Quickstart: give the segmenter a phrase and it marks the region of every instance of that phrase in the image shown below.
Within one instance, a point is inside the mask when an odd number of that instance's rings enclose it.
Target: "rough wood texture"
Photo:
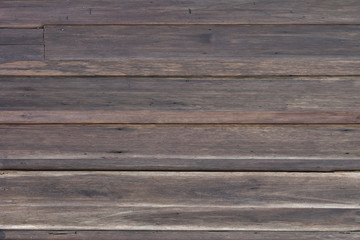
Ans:
[[[263,231],[358,231],[359,225],[359,216],[360,208],[343,209],[335,208],[252,208],[192,207],[185,208],[181,207],[137,207],[98,206],[81,204],[79,205],[69,205],[31,206],[18,204],[14,205],[1,205],[0,210],[4,216],[10,216],[8,221],[0,225],[1,228],[12,230],[36,230],[40,229],[57,230],[170,230],[203,230],[224,231],[228,230]],[[25,223],[23,219],[29,219]]]
[[[128,172],[121,171],[95,172],[80,172],[42,171],[35,172],[19,171],[2,171],[0,176],[1,182],[1,189],[4,194],[0,195],[1,205],[27,205],[31,206],[40,205],[48,206],[53,205],[92,205],[103,206],[114,204],[118,207],[179,207],[218,207],[249,208],[253,207],[270,208],[278,207],[293,208],[336,208],[351,209],[357,206],[360,198],[360,173],[276,173],[266,172],[262,173],[240,172]]]
[[[93,110],[188,110],[257,111],[261,112],[276,111],[283,112],[300,111],[344,111],[355,112],[360,109],[360,77],[282,77],[208,78],[127,78],[119,77],[77,78],[73,77],[67,78],[55,77],[49,78],[17,77],[0,77],[0,110]]]
[[[213,77],[236,76],[247,76],[300,75],[304,76],[321,75],[329,76],[333,75],[338,76],[360,75],[360,59],[341,58],[335,59],[322,58],[321,60],[317,59],[253,59],[249,60],[233,59],[206,59],[202,60],[170,59],[148,59],[106,60],[78,61],[19,61],[4,63],[0,63],[0,76],[84,76],[144,76],[148,77],[157,76],[208,76]]]
[[[198,239],[214,240],[224,239],[231,240],[247,240],[251,239],[256,240],[307,240],[311,239],[320,240],[358,240],[360,236],[359,232],[352,232],[348,231],[342,232],[277,232],[260,231],[256,232],[238,231],[157,231],[17,231],[5,230],[0,232],[0,239],[15,240],[25,240],[29,239],[36,240],[65,240],[69,239],[84,240],[143,240],[200,240]]]
[[[58,77],[46,78],[27,78],[1,77],[0,82],[0,123],[360,123],[359,103],[360,99],[360,77],[311,77],[229,78],[216,79],[210,78],[112,78],[62,78]]]
[[[201,26],[197,25],[175,26],[50,26],[45,28],[46,60],[76,60],[99,59],[126,59],[130,58],[145,59],[161,59],[165,58],[176,59],[211,59],[216,58],[220,59],[233,58],[243,59],[254,58],[271,58],[272,60],[286,58],[298,58],[296,59],[323,57],[334,58],[347,58],[358,57],[360,53],[360,26],[343,26],[339,25],[325,26],[292,25],[272,26],[253,26],[209,25]]]
[[[360,130],[358,125],[189,125],[115,125],[41,125],[25,126],[3,125],[0,129],[0,164],[2,169],[103,169],[112,170],[116,169],[137,170],[182,170],[299,170],[320,171],[337,170],[360,170],[359,159]]]
[[[216,240],[306,240],[360,239],[360,64],[360,0],[293,0],[18,0],[0,0],[0,239],[54,239],[193,240],[197,239]]]
[[[32,60],[36,61],[37,60],[43,60],[43,57],[44,47],[40,45],[0,45],[0,64],[3,62],[27,60],[31,61]]]
[[[43,45],[43,29],[0,29],[0,45]]]
[[[45,24],[310,24],[360,24],[359,12],[360,6],[358,0],[344,0],[340,2],[336,0],[318,1],[314,0],[298,1],[277,0],[273,1],[261,0],[220,0],[205,0],[201,1],[189,0],[174,1],[160,0],[155,1],[135,0],[129,0],[117,1],[113,0],[95,1],[77,0],[64,1],[60,0],[46,1],[22,0],[3,1],[0,4],[0,27],[39,27]]]
[[[197,111],[187,110],[166,110],[162,111],[156,110],[93,110],[89,111],[85,110],[44,110],[29,110],[25,111],[19,110],[13,111],[1,111],[0,120],[0,124],[50,124],[54,123],[67,124],[96,124],[133,123],[179,123],[183,124],[190,123],[226,123],[230,124],[234,123],[259,124],[265,123],[306,124],[330,124],[339,124],[360,123],[360,111],[349,112],[331,111],[327,112],[321,111],[265,111],[248,112],[238,111],[217,111],[201,110]]]
[[[0,63],[5,62],[13,61],[32,60],[43,60],[44,56],[43,29],[0,29]]]
[[[360,196],[360,173],[319,173],[314,176],[312,173],[224,173],[182,172],[172,173],[150,172],[5,172],[0,175],[2,191],[7,193],[0,195],[1,209],[0,227],[4,229],[52,229],[85,230],[89,229],[138,230],[265,230],[341,231],[351,231],[358,230],[360,218],[358,203]]]

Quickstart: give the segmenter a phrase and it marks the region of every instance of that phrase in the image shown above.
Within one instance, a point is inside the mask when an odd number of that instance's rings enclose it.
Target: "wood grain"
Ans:
[[[358,13],[360,6],[358,0],[344,0],[340,2],[336,0],[320,1],[313,0],[301,1],[295,1],[277,0],[273,1],[259,0],[254,1],[246,0],[223,0],[219,1],[211,0],[198,1],[192,0],[169,1],[163,0],[152,1],[138,0],[125,0],[121,1],[109,0],[98,1],[72,0],[68,1],[56,0],[48,1],[20,0],[12,1],[2,0],[0,4],[0,27],[40,27],[46,24],[300,24],[360,24],[360,18]]]
[[[360,132],[358,125],[233,125],[193,125],[189,124],[185,125],[126,125],[113,124],[109,125],[32,125],[26,126],[2,125],[0,129],[0,163],[1,169],[56,169],[151,170],[249,170],[299,171],[360,170],[359,154]]]
[[[223,239],[232,240],[247,240],[251,239],[256,240],[307,240],[311,239],[320,240],[356,240],[359,238],[360,234],[356,232],[278,232],[261,231],[257,232],[241,231],[168,231],[170,230],[164,231],[35,231],[23,231],[5,230],[0,232],[0,239],[15,240],[25,240],[29,239],[36,240],[65,240],[69,239],[84,240],[96,240],[100,239],[105,240],[141,240],[145,239],[150,240],[196,240],[200,239],[215,240]]]
[[[0,29],[0,45],[43,45],[43,29]]]
[[[218,77],[251,76],[271,76],[276,75],[287,76],[291,75],[312,76],[343,76],[360,75],[360,59],[340,58],[334,59],[322,58],[321,60],[317,59],[253,59],[249,60],[233,59],[213,59],[197,60],[175,59],[131,59],[121,60],[57,61],[16,61],[4,63],[0,63],[0,76],[85,76],[139,76],[150,77],[159,76],[186,77],[193,76]]]
[[[112,124],[116,123],[137,124],[153,124],[157,123],[162,124],[211,124],[209,123],[217,124],[221,123],[230,124],[237,124],[241,123],[250,124],[322,124],[341,124],[360,123],[360,112],[356,111],[351,112],[329,111],[263,111],[249,112],[237,111],[218,111],[200,110],[196,111],[192,110],[165,110],[161,111],[157,110],[93,110],[28,110],[2,111],[0,117],[0,124]]]
[[[30,61],[35,60],[33,61],[43,60],[44,47],[40,45],[0,45],[0,64],[3,62],[27,60]]]
[[[161,59],[165,58],[176,59],[206,59],[217,58],[221,59],[232,58],[244,59],[251,58],[265,58],[278,59],[295,57],[300,59],[317,57],[344,58],[358,57],[360,53],[360,26],[352,26],[332,25],[328,26],[310,25],[255,26],[249,25],[245,26],[223,25],[219,26],[213,25],[159,26],[70,26],[46,26],[45,31],[46,53],[46,60],[76,60],[99,59],[126,59],[130,58],[143,59]]]
[[[7,194],[0,194],[1,205],[46,205],[92,205],[103,206],[114,204],[118,207],[176,207],[180,208],[195,207],[218,207],[249,208],[253,207],[270,208],[278,207],[291,208],[353,208],[359,203],[360,193],[360,173],[279,173],[265,172],[261,173],[245,172],[144,172],[109,171],[105,172],[96,171],[91,172],[83,171],[79,172],[45,171],[2,171],[0,176],[1,182],[1,190]]]
[[[111,77],[85,78],[70,78],[54,77],[44,78],[24,77],[20,78],[8,77],[0,77],[0,123],[356,123],[360,122],[359,102],[360,82],[360,77],[317,77],[219,78],[115,78]]]
[[[312,173],[250,173],[160,172],[4,172],[1,176],[1,190],[7,193],[0,195],[1,203],[0,207],[2,216],[0,223],[1,228],[8,229],[88,230],[164,230],[168,229],[179,230],[265,230],[341,231],[350,231],[357,230],[360,218],[358,206],[360,179],[360,173],[319,173],[314,176]]]
[[[34,60],[43,60],[44,56],[43,30],[44,29],[0,29],[0,63],[5,62],[15,61]]]
[[[234,239],[275,240],[335,239],[354,240],[360,238],[360,96],[360,2],[356,0],[300,1],[268,0],[156,0],[0,0],[0,239],[104,239],[151,240]]]
[[[45,206],[31,206],[12,205],[0,206],[0,210],[4,216],[8,216],[10,220],[5,222],[0,225],[1,228],[12,230],[36,230],[40,229],[55,230],[170,230],[187,230],[238,231],[242,230],[249,231],[357,231],[359,226],[359,208],[353,209],[343,209],[333,208],[325,209],[309,208],[305,209],[281,208],[243,208],[195,207],[182,208],[172,207],[156,208],[158,207],[142,207],[138,208],[110,206],[88,206],[81,204],[82,205],[62,206],[57,205]],[[29,219],[25,222],[24,223],[24,219]]]

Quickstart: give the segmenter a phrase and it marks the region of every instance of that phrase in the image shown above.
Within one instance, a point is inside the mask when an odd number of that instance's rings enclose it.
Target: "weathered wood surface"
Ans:
[[[43,29],[0,29],[0,45],[43,45]]]
[[[0,176],[1,182],[1,189],[4,194],[0,195],[1,205],[27,205],[32,206],[71,205],[85,205],[104,206],[114,204],[118,207],[180,207],[178,208],[197,207],[268,208],[280,207],[289,208],[330,208],[349,209],[357,207],[360,199],[360,173],[279,173],[265,172],[259,173],[245,172],[165,172],[109,171],[105,172],[97,171],[90,172],[86,171],[65,172],[61,171],[2,171]]]
[[[0,43],[0,64],[4,62],[24,60],[34,61],[43,60],[44,56],[44,47],[41,45],[1,45]]]
[[[145,240],[196,240],[200,239],[215,240],[223,239],[232,240],[247,240],[251,239],[256,240],[307,240],[311,239],[320,240],[358,240],[360,236],[359,232],[352,232],[348,231],[342,232],[278,232],[260,231],[256,232],[242,231],[165,231],[38,231],[34,230],[30,231],[24,231],[4,230],[0,232],[0,239],[15,240],[25,240],[29,239],[36,240],[65,240],[69,239],[84,240]]]
[[[130,58],[143,59],[161,59],[165,58],[174,59],[226,59],[271,58],[271,60],[286,58],[319,58],[323,57],[332,58],[358,58],[360,54],[360,26],[340,25],[321,26],[317,25],[302,25],[296,26],[292,25],[270,26],[259,25],[255,26],[251,25],[242,26],[224,25],[218,26],[214,25],[156,26],[63,26],[46,26],[44,32],[46,47],[46,60],[76,60],[99,59],[126,59]]]
[[[170,173],[162,172],[3,172],[1,176],[1,190],[7,194],[0,195],[1,208],[0,229],[17,229],[86,230],[90,229],[134,230],[265,230],[341,231],[351,231],[358,230],[360,218],[359,213],[360,173],[319,173],[315,175],[311,173],[227,173],[181,172]]]
[[[208,78],[119,78],[108,77],[90,78],[69,78],[53,77],[49,78],[17,77],[0,77],[0,123],[360,123],[360,77],[310,77],[224,78],[220,79]]]
[[[333,208],[251,208],[191,207],[137,207],[100,206],[96,206],[83,204],[77,205],[24,206],[18,205],[1,205],[0,209],[3,215],[9,216],[10,220],[0,225],[3,229],[30,230],[46,229],[51,230],[170,230],[202,230],[225,231],[229,230],[260,231],[357,231],[359,227],[359,216],[360,208],[351,209]],[[25,223],[23,219],[29,219]]]
[[[203,0],[158,0],[67,0],[2,0],[0,7],[0,239],[150,239],[190,239],[253,239],[257,240],[359,239],[360,221],[360,99],[360,4],[359,0],[329,1]]]
[[[31,125],[27,126],[7,125],[2,125],[0,129],[0,164],[2,169],[91,169],[162,170],[279,170],[283,171],[292,170],[326,171],[333,170],[359,170],[360,142],[360,131],[358,125],[224,125],[126,125],[112,124],[108,125]]]
[[[4,62],[16,61],[33,60],[43,60],[44,54],[43,29],[0,29],[0,64]]]
[[[0,124],[51,124],[55,123],[66,124],[94,124],[135,123],[168,123],[172,124],[176,123],[185,124],[190,123],[195,123],[207,124],[212,123],[216,124],[223,123],[229,124],[236,123],[254,124],[272,123],[277,124],[281,123],[286,124],[339,124],[360,123],[360,112],[356,110],[351,112],[330,111],[326,112],[322,111],[263,111],[249,112],[237,111],[218,111],[200,110],[196,111],[190,110],[99,110],[28,110],[15,110],[13,111],[1,111],[0,120]]]
[[[132,0],[118,1],[112,0],[94,1],[76,0],[66,1],[59,0],[49,1],[20,0],[10,1],[0,1],[0,27],[40,27],[46,24],[300,24],[360,24],[359,14],[360,6],[358,0],[344,0],[340,2],[335,0],[321,1],[312,0],[302,1],[289,1],[279,0],[273,1],[259,0],[253,1],[247,0],[235,1],[237,0],[223,1],[208,0],[202,1],[172,1],[162,0],[158,1]]]
[[[157,76],[170,76],[174,77],[195,76],[222,77],[241,76],[270,76],[278,75],[287,76],[292,75],[311,76],[315,75],[330,76],[345,76],[360,75],[360,59],[343,58],[331,59],[326,58],[318,59],[297,59],[251,59],[247,60],[235,59],[207,59],[203,60],[179,59],[140,59],[102,60],[81,60],[58,61],[54,60],[42,61],[17,61],[0,63],[0,76],[68,76],[141,76],[150,77]]]

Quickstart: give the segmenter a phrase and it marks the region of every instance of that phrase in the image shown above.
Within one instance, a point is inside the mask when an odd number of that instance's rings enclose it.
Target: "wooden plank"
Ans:
[[[36,61],[43,60],[44,56],[44,47],[41,45],[0,45],[0,64],[3,62],[20,61],[24,60],[25,61],[32,61],[32,60]]]
[[[308,231],[351,231],[358,230],[360,220],[358,202],[360,195],[360,173],[266,173],[155,172],[40,172],[4,172],[0,177],[1,190],[7,193],[0,195],[0,208],[1,212],[0,225],[1,229],[86,230],[227,230]]]
[[[43,60],[44,56],[43,30],[44,29],[0,29],[0,63],[3,62],[34,60]]]
[[[25,240],[29,239],[36,240],[65,240],[69,239],[84,240],[96,240],[100,239],[105,240],[141,240],[145,239],[150,240],[157,240],[161,239],[174,240],[196,240],[200,239],[215,240],[223,239],[232,240],[303,240],[315,239],[318,240],[355,240],[359,239],[360,235],[358,232],[278,232],[258,231],[260,232],[238,231],[168,231],[24,231],[4,230],[0,232],[0,239],[17,240]]]
[[[259,111],[254,112],[232,111],[215,111],[201,110],[197,111],[187,110],[167,110],[163,111],[155,110],[108,110],[104,111],[100,110],[78,110],[74,111],[70,110],[36,110],[16,111],[1,111],[0,120],[0,124],[59,124],[100,124],[129,123],[133,124],[140,123],[146,123],[174,124],[178,123],[182,124],[191,123],[209,124],[226,123],[230,124],[235,123],[255,124],[272,123],[277,124],[281,123],[290,124],[315,124],[326,123],[339,124],[360,123],[360,111],[349,112],[329,111],[330,112],[318,111],[300,111],[296,112],[280,111],[261,112]]]
[[[312,76],[316,75],[335,76],[343,76],[360,75],[360,59],[343,58],[331,59],[326,58],[318,59],[299,59],[250,59],[246,60],[236,59],[206,59],[202,60],[176,59],[146,59],[106,60],[76,61],[17,61],[5,63],[0,63],[0,76],[95,76],[144,76],[148,77],[161,76],[183,77],[187,76],[206,76],[219,77],[242,76],[257,76],[262,75],[269,76],[278,75],[287,76],[291,75]]]
[[[320,1],[313,0],[301,1],[293,1],[277,0],[273,1],[259,0],[254,1],[246,0],[229,0],[225,1],[205,0],[201,1],[189,0],[172,1],[162,0],[153,1],[137,0],[124,0],[120,1],[110,0],[97,1],[75,0],[66,1],[58,0],[47,1],[23,0],[12,1],[2,0],[0,4],[0,27],[39,27],[45,24],[210,24],[295,24],[299,23],[306,24],[360,24],[359,14],[360,6],[358,0],[344,0],[340,2],[336,0]]]
[[[0,129],[0,169],[61,169],[130,170],[226,170],[234,171],[243,170],[306,171],[360,170],[360,151],[358,147],[360,143],[360,130],[358,125],[238,125],[234,124],[210,125],[205,124],[195,125],[166,124],[128,125],[112,124],[108,125],[29,125],[2,125]]]
[[[217,78],[115,78],[111,77],[85,78],[56,78],[0,77],[0,123],[360,123],[359,102],[360,104],[360,77],[301,77]]]
[[[359,208],[353,209],[342,209],[332,208],[328,209],[308,208],[304,209],[280,208],[248,208],[190,207],[186,208],[172,207],[144,207],[136,208],[132,207],[102,206],[87,206],[82,204],[69,206],[54,205],[48,206],[32,206],[10,205],[0,206],[1,214],[8,217],[4,220],[10,220],[2,223],[0,227],[11,230],[36,230],[40,229],[55,230],[166,230],[174,230],[243,231],[357,231],[359,226]],[[29,219],[26,223],[23,219]]]
[[[254,26],[248,25],[244,26],[224,25],[218,26],[214,25],[152,26],[68,26],[49,26],[45,27],[46,59],[51,60],[76,60],[99,59],[126,59],[130,58],[143,59],[161,59],[165,58],[176,59],[207,59],[216,58],[220,59],[233,58],[243,59],[252,58],[269,58],[273,59],[292,58],[314,58],[318,57],[337,58],[345,58],[358,57],[360,53],[360,26],[340,25],[321,26],[317,25],[308,25]]]
[[[0,29],[0,45],[43,45],[43,29]]]

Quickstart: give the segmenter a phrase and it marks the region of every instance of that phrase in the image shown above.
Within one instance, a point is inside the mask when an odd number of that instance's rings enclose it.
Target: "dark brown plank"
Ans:
[[[28,60],[43,60],[44,56],[43,29],[0,29],[0,62],[6,62]]]
[[[64,1],[60,0],[44,1],[25,0],[21,1],[0,1],[0,27],[39,27],[45,24],[165,24],[279,24],[295,24],[299,23],[308,24],[360,24],[359,10],[360,6],[358,0],[344,0],[340,2],[336,0],[320,1],[313,0],[301,1],[295,1],[277,0],[273,1],[259,0],[254,1],[246,0],[229,0],[225,1],[205,0],[201,1],[189,0],[172,1],[162,0],[153,1],[137,0],[127,0],[119,1],[111,0],[95,1],[77,0]]]
[[[0,232],[0,239],[15,240],[25,240],[29,239],[36,240],[65,240],[69,239],[84,240],[145,240],[196,240],[200,239],[213,240],[225,239],[230,240],[300,240],[307,240],[311,239],[322,240],[355,240],[359,239],[360,235],[358,232],[278,232],[258,231],[260,232],[237,231],[225,231],[221,232],[213,231],[20,231],[3,230],[5,231]]]
[[[122,125],[113,124],[109,125],[25,125],[21,126],[11,125],[2,125],[0,129],[0,169],[56,169],[149,170],[262,170],[287,171],[303,171],[360,170],[359,152],[360,136],[360,130],[358,125],[227,125],[176,125]]]
[[[149,59],[103,60],[81,61],[19,61],[4,63],[0,63],[0,76],[8,75],[17,76],[147,76],[170,76],[174,77],[195,76],[210,76],[214,77],[235,76],[256,76],[263,75],[267,76],[280,75],[301,75],[312,76],[314,75],[339,76],[360,75],[360,59],[343,58],[331,59],[326,58],[318,59],[299,59],[253,59],[249,60],[233,59],[206,59],[202,60],[170,59]]]
[[[163,172],[3,172],[0,176],[1,190],[7,193],[0,195],[1,205],[0,228],[5,229],[83,230],[242,230],[315,231],[351,231],[358,230],[359,216],[358,200],[360,196],[360,173],[269,173],[251,173]]]
[[[360,77],[297,77],[239,78],[126,78],[101,77],[95,78],[53,78],[27,78],[1,77],[0,82],[0,123],[356,123],[360,122],[359,102],[360,104]]]
[[[126,59],[131,58],[144,59],[161,59],[165,58],[176,59],[202,59],[217,58],[221,59],[232,58],[244,59],[253,58],[269,58],[273,59],[292,58],[314,58],[318,57],[337,58],[345,58],[358,57],[360,53],[360,26],[340,25],[321,26],[317,25],[303,25],[261,26],[207,25],[173,26],[166,25],[162,26],[49,26],[45,27],[46,59],[51,60],[76,60],[99,59]]]

